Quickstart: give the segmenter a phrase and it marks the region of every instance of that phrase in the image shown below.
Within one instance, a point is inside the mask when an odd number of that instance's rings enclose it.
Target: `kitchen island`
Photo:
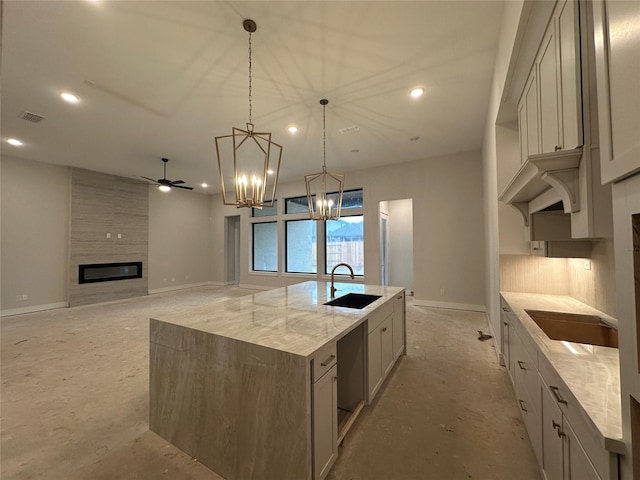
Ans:
[[[228,480],[251,479],[276,479],[308,480],[324,478],[337,458],[338,440],[360,410],[373,399],[399,356],[406,353],[404,288],[338,283],[337,298],[352,292],[381,297],[362,309],[328,306],[330,283],[311,281],[247,296],[220,301],[215,308],[195,306],[183,312],[150,320],[150,429]]]

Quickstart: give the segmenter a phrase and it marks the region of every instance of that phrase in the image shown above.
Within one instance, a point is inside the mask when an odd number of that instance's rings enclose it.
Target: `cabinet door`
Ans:
[[[509,308],[502,304],[501,311],[501,349],[503,360],[508,371],[510,370],[510,359],[509,338],[510,332],[509,325],[510,327],[508,316]]]
[[[368,334],[367,370],[369,402],[371,402],[375,394],[379,388],[382,381],[382,357],[381,350],[380,325]]]
[[[559,140],[559,130],[558,87],[559,83],[558,78],[558,65],[556,47],[555,20],[552,19],[540,48],[540,52],[538,62],[538,70],[540,90],[540,122],[541,128],[540,132],[541,148],[541,153],[546,153],[555,151],[561,148]]]
[[[337,417],[337,365],[335,365],[313,385],[313,462],[314,480],[320,480],[326,476],[338,456],[337,433],[338,424]]]
[[[562,434],[563,423],[562,413],[547,387],[543,383],[542,390],[542,436],[543,458],[543,467],[547,480],[563,480],[563,445]]]
[[[582,127],[582,89],[580,67],[580,46],[578,24],[578,3],[574,0],[559,1],[557,31],[559,50],[561,109],[561,145],[563,149],[572,149],[583,144]]]
[[[565,480],[601,480],[592,464],[577,438],[570,425],[565,418],[563,427],[565,448]]]
[[[404,294],[401,293],[395,297],[394,302],[393,325],[393,346],[394,358],[397,358],[405,352],[405,299]]]
[[[640,75],[640,40],[634,20],[640,17],[640,2],[630,1],[593,0],[593,7],[595,51],[597,87],[601,173],[603,183],[617,181],[640,170],[640,124],[637,120],[640,116],[640,89],[638,89],[638,79]]]
[[[527,113],[526,102],[524,98],[518,106],[518,115],[519,137],[521,165],[527,161],[528,153],[528,146]]]
[[[537,74],[534,68],[526,85],[523,93],[526,106],[526,134],[527,156],[540,153],[539,140],[539,130],[538,126],[539,118],[538,111]]]
[[[383,322],[380,327],[381,360],[383,372],[382,376],[385,378],[393,366],[395,357],[394,355],[393,342],[393,314]]]

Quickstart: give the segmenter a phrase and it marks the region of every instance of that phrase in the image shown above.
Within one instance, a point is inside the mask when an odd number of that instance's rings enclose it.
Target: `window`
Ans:
[[[278,251],[277,228],[277,222],[266,222],[264,223],[252,223],[253,236],[252,251],[252,269],[255,271],[263,271],[278,272]]]
[[[252,213],[251,212],[252,217],[258,217],[273,216],[277,215],[277,198],[274,202],[272,207],[265,207],[261,209],[255,208],[250,209]]]
[[[309,211],[307,196],[288,198],[285,201],[285,214],[300,213],[308,213]]]
[[[357,190],[352,190],[344,191],[343,194],[342,209],[361,208],[363,207],[363,192],[362,188]]]
[[[355,275],[364,275],[364,240],[363,215],[343,217],[337,220],[330,220],[326,222],[325,241],[325,273],[329,274],[331,270],[337,263],[344,262],[352,266]],[[339,273],[343,273],[342,269]]]
[[[316,221],[312,220],[291,220],[286,222],[286,272],[291,273],[317,273],[317,246]]]

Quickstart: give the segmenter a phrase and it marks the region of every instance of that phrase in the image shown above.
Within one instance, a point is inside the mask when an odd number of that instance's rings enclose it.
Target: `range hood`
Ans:
[[[582,146],[571,150],[564,150],[542,154],[530,155],[511,181],[499,196],[498,200],[514,207],[523,215],[526,227],[529,225],[529,215],[531,210],[529,203],[543,194],[554,195],[561,200],[565,214],[574,213],[580,210],[579,185],[579,167],[582,154]]]

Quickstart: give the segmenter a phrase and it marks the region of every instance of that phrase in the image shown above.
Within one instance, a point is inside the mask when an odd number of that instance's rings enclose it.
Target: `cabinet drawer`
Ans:
[[[580,441],[582,447],[603,480],[617,479],[617,463],[615,459],[616,455],[606,450],[598,441],[599,434],[584,410],[549,361],[544,355],[540,355],[539,362],[540,375],[573,430]]]
[[[372,332],[388,317],[393,314],[394,310],[394,301],[387,301],[369,316],[368,321],[368,333]]]
[[[519,336],[514,331],[512,335],[513,338],[511,356],[513,364],[516,392],[526,391],[531,400],[536,411],[540,412],[540,390],[538,380],[538,371],[535,363],[525,348]]]
[[[312,382],[314,383],[335,365],[337,361],[337,347],[335,342],[332,342],[324,346],[314,353],[311,364],[312,374]]]
[[[543,446],[542,441],[542,433],[540,395],[536,397],[532,397],[527,390],[520,391],[516,390],[516,399],[522,416],[537,460],[540,464],[543,458],[542,451]]]

